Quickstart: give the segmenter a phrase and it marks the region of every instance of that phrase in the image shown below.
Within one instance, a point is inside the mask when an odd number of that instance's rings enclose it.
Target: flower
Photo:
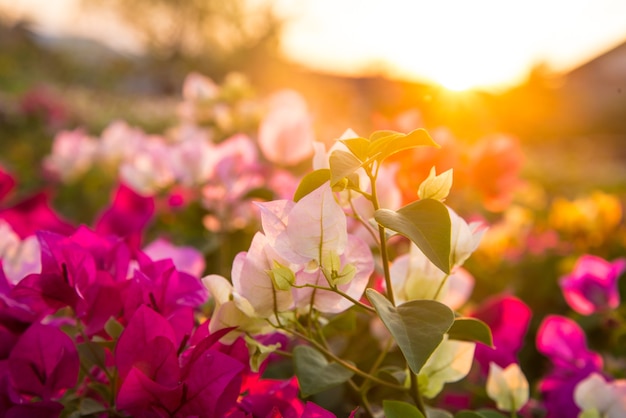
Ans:
[[[87,135],[81,130],[76,130],[72,131],[62,131],[55,137],[51,155],[47,156],[44,161],[44,167],[53,174],[59,177],[61,181],[66,182],[72,181],[80,176],[90,169],[94,162],[97,151],[98,144],[95,139]]]
[[[577,405],[582,409],[581,418],[591,417],[618,418],[626,416],[626,379],[620,379],[607,382],[601,374],[597,373],[591,373],[588,377],[580,382],[576,387],[574,393],[574,399]]]
[[[506,411],[518,411],[529,401],[529,383],[518,364],[512,363],[504,369],[494,363],[490,363],[490,369],[487,381],[486,388],[488,396],[496,402],[498,409]]]
[[[517,362],[517,354],[522,347],[525,335],[528,329],[532,313],[530,308],[522,301],[516,297],[505,295],[499,295],[485,300],[471,316],[479,319],[488,324],[492,332],[494,349],[480,343],[476,349],[476,359],[485,375],[487,374],[491,363],[504,367]]]
[[[471,342],[450,340],[445,333],[444,339],[428,359],[420,371],[418,378],[421,393],[428,398],[433,398],[441,392],[445,383],[454,382],[458,381],[467,376],[471,368],[473,360],[476,344]]]
[[[571,308],[580,314],[589,315],[599,311],[604,311],[618,307],[620,302],[617,284],[619,277],[626,269],[626,259],[622,258],[609,262],[599,257],[590,255],[584,255],[579,258],[570,274],[561,278],[559,283],[566,301]]]
[[[310,157],[314,152],[313,146],[314,134],[311,117],[305,101],[300,94],[292,90],[285,90],[274,94],[269,101],[269,110],[259,128],[258,142],[263,155],[272,163],[289,166],[295,165]]]
[[[574,390],[578,384],[592,373],[601,371],[603,365],[602,356],[588,349],[584,332],[575,322],[570,319],[554,315],[545,318],[538,329],[536,344],[538,350],[552,361],[553,367],[550,371],[539,383],[539,389],[542,395],[544,404],[547,410],[547,418],[568,417],[574,417],[579,412],[579,408],[574,401]]]

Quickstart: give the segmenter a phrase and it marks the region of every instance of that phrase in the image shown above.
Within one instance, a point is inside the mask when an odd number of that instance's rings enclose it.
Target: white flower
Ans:
[[[489,397],[496,402],[497,408],[504,411],[518,411],[528,402],[529,396],[529,385],[527,380],[520,368],[515,362],[503,369],[493,362],[490,365],[489,375],[487,381],[486,389]]]
[[[34,236],[27,237],[23,240],[13,231],[9,224],[0,220],[0,258],[4,272],[9,282],[16,285],[23,278],[32,273],[39,273],[41,270],[40,249],[38,239]]]
[[[271,332],[274,329],[263,319],[258,317],[253,307],[248,300],[236,292],[231,284],[228,280],[221,276],[212,274],[203,278],[202,282],[209,291],[215,303],[215,308],[209,324],[209,332],[212,333],[221,329],[236,327],[237,329],[230,332],[223,337],[221,341],[226,344],[231,344],[243,333],[247,333],[255,335]]]
[[[469,224],[455,212],[450,208],[448,208],[451,221],[451,249],[450,260],[451,266],[461,266],[477,248],[486,229],[482,227],[481,222],[473,222]]]
[[[428,398],[433,398],[442,390],[445,383],[455,382],[460,380],[466,376],[469,372],[473,362],[475,347],[475,343],[453,340],[449,340],[446,333],[443,340],[424,365],[418,376],[418,380],[421,393]]]
[[[626,379],[621,379],[608,382],[598,373],[592,373],[577,385],[574,392],[574,399],[576,404],[583,410],[578,417],[620,418],[626,416]]]

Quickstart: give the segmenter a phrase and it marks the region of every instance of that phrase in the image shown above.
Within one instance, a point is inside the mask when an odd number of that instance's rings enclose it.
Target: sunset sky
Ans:
[[[555,71],[565,71],[617,45],[626,40],[626,1],[622,0],[430,0],[272,0],[279,14],[289,19],[283,39],[283,52],[291,59],[317,69],[348,74],[367,72],[384,72],[402,78],[424,81],[433,81],[452,89],[507,86],[523,80],[533,65],[544,63]],[[105,34],[107,43],[119,48],[135,51],[139,46],[111,16],[79,16],[73,6],[78,0],[0,0],[0,6],[11,5],[21,13],[31,13],[47,33],[71,33],[100,38]]]

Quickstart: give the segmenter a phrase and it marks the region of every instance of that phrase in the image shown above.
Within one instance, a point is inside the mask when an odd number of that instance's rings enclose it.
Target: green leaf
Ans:
[[[304,176],[299,185],[294,195],[294,201],[297,202],[304,197],[310,193],[317,189],[325,183],[330,180],[330,169],[318,169]]]
[[[356,137],[339,141],[346,145],[352,154],[362,161],[367,160],[368,154],[369,140],[365,138],[360,137]]]
[[[372,289],[367,289],[366,293],[368,298],[376,310],[381,319],[396,341],[413,373],[418,374],[425,363],[443,339],[444,334],[448,331],[454,320],[454,313],[444,304],[431,300],[414,300],[395,307],[384,296]]]
[[[124,326],[118,321],[113,317],[111,317],[105,324],[104,329],[110,337],[114,339],[115,340],[117,340],[124,329]]]
[[[100,366],[105,364],[105,360],[106,354],[104,349],[101,344],[90,341],[80,343],[76,345],[78,351],[81,363],[88,369],[94,366]]]
[[[474,342],[480,342],[490,347],[494,348],[491,330],[487,324],[480,320],[475,318],[456,318],[448,333],[450,339]]]
[[[241,199],[252,199],[256,198],[265,201],[270,201],[275,199],[275,195],[273,191],[267,188],[256,188],[248,191]]]
[[[331,176],[331,186],[333,186],[348,176],[352,174],[361,167],[362,163],[359,159],[352,154],[341,150],[334,150],[329,157],[329,161]]]
[[[452,414],[442,409],[437,408],[433,408],[426,406],[427,417],[430,418],[453,418]]]
[[[267,271],[272,281],[275,288],[279,290],[286,291],[290,290],[292,286],[295,282],[295,275],[291,269],[279,263],[278,261],[274,260],[273,263],[274,268]]]
[[[413,405],[405,402],[393,400],[383,400],[383,407],[386,418],[425,418],[423,414]]]
[[[109,409],[97,401],[91,398],[81,398],[79,409],[82,416],[85,416],[105,412]]]
[[[455,418],[506,418],[506,416],[497,412],[493,410],[482,409],[475,411],[465,410],[461,411],[455,415]]]
[[[295,372],[299,382],[302,396],[306,397],[321,392],[339,385],[347,381],[355,374],[338,363],[329,363],[321,353],[314,348],[308,346],[300,345],[293,350],[293,356]]]
[[[384,209],[380,209],[375,212],[375,218],[378,223],[386,228],[397,232],[405,236],[415,243],[431,262],[446,274],[450,274],[451,230],[450,214],[443,203],[432,199],[425,199],[414,202],[395,211]]]
[[[376,159],[380,162],[391,155],[404,150],[414,148],[418,146],[432,146],[439,147],[439,145],[433,140],[425,129],[420,128],[412,131],[408,134],[404,134],[393,131],[375,131],[370,137],[370,144],[368,148],[368,156],[371,157],[377,154]]]
[[[354,310],[350,309],[332,317],[322,330],[326,338],[329,338],[335,335],[339,335],[346,336],[351,335],[357,330],[357,318]]]

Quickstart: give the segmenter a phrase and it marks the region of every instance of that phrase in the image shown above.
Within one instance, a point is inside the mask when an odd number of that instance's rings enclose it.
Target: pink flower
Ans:
[[[165,239],[159,238],[144,248],[144,252],[153,260],[171,259],[177,270],[184,272],[197,277],[201,276],[205,268],[205,261],[201,252],[190,246],[183,246],[179,247],[174,245]]]
[[[34,324],[22,335],[14,347],[8,359],[9,374],[12,386],[24,397],[39,397],[44,400],[58,399],[66,389],[74,387],[77,380],[79,368],[79,357],[73,342],[66,334],[55,326],[50,325]]]
[[[161,416],[164,412],[173,417],[212,417],[223,416],[235,406],[241,385],[244,366],[237,360],[212,348],[222,334],[209,336],[202,340],[188,353],[187,362],[181,366],[177,352],[182,348],[176,339],[175,332],[169,322],[158,313],[144,305],[137,310],[119,339],[115,349],[115,361],[118,368],[121,385],[117,397],[117,408],[137,417],[148,417]]]
[[[32,235],[41,230],[56,232],[63,234],[69,234],[73,232],[74,228],[70,223],[60,217],[50,206],[50,194],[44,191],[25,198],[13,206],[0,210],[0,218],[6,221],[20,238],[24,239]]]
[[[486,301],[471,315],[487,323],[492,331],[494,348],[479,344],[476,348],[475,357],[485,375],[488,373],[491,361],[503,368],[517,361],[517,354],[522,347],[531,317],[531,310],[524,302],[512,296],[494,296]]]
[[[16,182],[13,176],[0,165],[0,202],[14,189]]]
[[[269,105],[270,109],[267,115],[263,120],[259,128],[259,145],[263,154],[270,162],[281,165],[292,166],[297,164],[312,156],[314,151],[313,147],[314,135],[312,124],[312,119],[308,111],[306,103],[299,93],[290,90],[286,90],[277,93],[271,97]]]
[[[114,195],[113,200],[110,206],[106,208],[97,220],[95,228],[98,233],[103,235],[110,234],[125,238],[130,243],[133,248],[139,247],[142,236],[142,232],[144,228],[152,218],[155,210],[155,202],[153,197],[145,197],[140,195],[124,184],[120,184]]]
[[[565,300],[573,310],[584,315],[589,315],[599,311],[603,311],[619,307],[620,299],[617,287],[617,281],[626,268],[626,259],[621,258],[611,263],[599,257],[588,255],[584,255],[578,259],[572,273],[560,279],[560,284]]]
[[[554,315],[550,315],[544,319],[539,328],[536,341],[537,350],[552,361],[553,367],[550,371],[539,383],[539,387],[544,405],[547,410],[547,418],[566,417],[576,417],[580,409],[574,401],[574,390],[578,384],[592,373],[601,372],[603,365],[602,356],[588,349],[585,333],[576,323],[570,319]]]
[[[69,182],[75,180],[89,170],[94,162],[97,150],[98,144],[96,140],[79,129],[71,131],[61,131],[55,136],[51,154],[46,157],[43,162],[44,168],[63,182]]]

